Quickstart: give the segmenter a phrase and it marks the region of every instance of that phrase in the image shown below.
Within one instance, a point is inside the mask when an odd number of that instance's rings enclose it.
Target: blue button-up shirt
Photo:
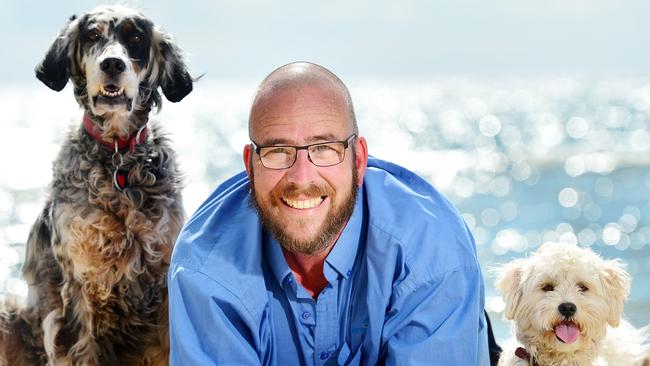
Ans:
[[[197,211],[182,230],[175,248],[169,275],[170,307],[171,361],[172,365],[373,365],[377,364],[432,365],[489,365],[485,319],[483,315],[484,297],[482,279],[472,236],[453,206],[429,184],[404,168],[370,157],[367,171],[352,216],[326,260],[323,270],[328,283],[315,301],[297,281],[287,264],[279,244],[264,231],[255,212],[248,204],[248,179],[241,173],[222,184]]]

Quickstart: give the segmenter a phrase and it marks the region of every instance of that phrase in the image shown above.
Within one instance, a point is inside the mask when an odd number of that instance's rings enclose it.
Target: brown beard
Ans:
[[[311,240],[299,240],[285,231],[283,226],[276,221],[269,210],[260,206],[256,197],[253,169],[252,164],[250,164],[251,173],[250,180],[249,203],[257,212],[262,224],[282,246],[288,252],[309,255],[314,255],[326,249],[336,237],[352,215],[356,202],[358,187],[358,172],[353,164],[352,168],[352,182],[349,194],[344,200],[340,206],[331,208],[317,235]],[[297,197],[301,192],[311,197],[326,196],[333,200],[333,190],[329,187],[324,187],[313,185],[301,191],[292,183],[284,187],[271,191],[272,197]]]

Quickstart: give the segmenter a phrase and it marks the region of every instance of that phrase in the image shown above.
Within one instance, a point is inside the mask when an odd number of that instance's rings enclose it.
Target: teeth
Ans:
[[[293,208],[302,209],[307,209],[312,208],[317,206],[322,202],[324,198],[322,197],[317,197],[319,198],[315,198],[306,200],[295,200],[284,198],[283,199],[287,205],[288,205]]]
[[[116,97],[121,95],[124,93],[124,89],[122,88],[115,92],[110,92],[102,88],[101,87],[100,92],[103,96],[110,97]]]

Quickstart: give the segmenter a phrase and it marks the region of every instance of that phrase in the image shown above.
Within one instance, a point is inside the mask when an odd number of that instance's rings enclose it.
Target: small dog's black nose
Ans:
[[[577,309],[575,304],[567,302],[563,303],[558,306],[558,310],[564,317],[568,318],[574,315],[575,314]]]
[[[120,59],[111,57],[112,58],[107,58],[100,63],[100,67],[102,71],[111,76],[115,76],[121,73],[125,70],[126,66],[124,62]]]

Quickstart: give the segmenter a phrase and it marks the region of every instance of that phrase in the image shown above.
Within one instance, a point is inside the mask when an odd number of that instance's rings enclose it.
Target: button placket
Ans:
[[[316,313],[315,302],[311,301],[306,301],[299,304],[299,306],[295,308],[294,312],[296,320],[304,327],[310,328],[312,333],[316,325]]]
[[[314,360],[317,365],[324,365],[332,356],[336,350],[338,329],[337,301],[336,292],[330,288],[328,291],[322,291],[319,296],[315,306],[316,312],[313,317],[317,318],[317,325],[315,329],[314,339],[315,349]]]

